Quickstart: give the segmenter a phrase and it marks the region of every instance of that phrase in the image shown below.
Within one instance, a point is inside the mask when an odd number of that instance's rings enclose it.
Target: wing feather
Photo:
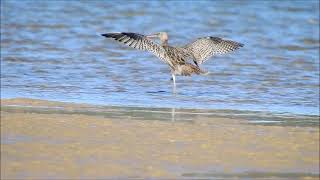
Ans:
[[[107,38],[111,38],[115,40],[125,44],[132,47],[142,50],[147,50],[151,51],[151,49],[155,43],[152,41],[146,38],[146,36],[139,34],[135,33],[122,32],[118,33],[106,33],[101,35]],[[134,44],[135,42],[135,46],[131,46]]]
[[[193,42],[183,47],[185,49],[190,53],[194,56],[193,57],[197,63],[201,64],[207,60],[214,55],[219,54],[224,54],[235,50],[239,48],[245,46],[241,43],[235,42],[236,41],[227,40],[217,37],[203,37],[205,38],[200,38]]]
[[[104,36],[104,37],[113,39],[124,44],[133,48],[146,51],[150,51],[151,52],[158,57],[163,61],[166,63],[168,63],[165,59],[167,58],[166,57],[164,49],[162,46],[160,46],[149,39],[145,36],[141,34],[135,33],[125,32],[121,32],[119,33],[106,33],[101,35]]]

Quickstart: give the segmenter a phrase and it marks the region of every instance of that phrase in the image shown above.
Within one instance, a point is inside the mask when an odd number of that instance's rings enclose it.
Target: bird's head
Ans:
[[[147,34],[147,38],[159,38],[162,43],[166,43],[168,40],[168,34],[165,32],[159,32],[154,34],[148,35]]]

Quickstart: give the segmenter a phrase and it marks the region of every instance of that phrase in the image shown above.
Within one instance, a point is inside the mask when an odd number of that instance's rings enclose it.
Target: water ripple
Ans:
[[[19,96],[53,100],[84,102],[107,105],[217,109],[251,110],[319,115],[319,2],[313,1],[292,3],[288,1],[279,2],[269,1],[264,3],[248,1],[226,2],[219,1],[183,2],[168,1],[164,2],[151,1],[133,2],[79,1],[63,2],[6,1],[2,4],[1,23],[1,93],[3,98]],[[181,46],[201,36],[219,36],[245,43],[245,47],[229,55],[218,56],[202,66],[212,73],[207,76],[177,77],[177,96],[172,95],[172,85],[169,68],[148,52],[139,52],[103,38],[99,34],[114,31],[131,31],[145,34],[160,31],[169,31],[170,44]]]

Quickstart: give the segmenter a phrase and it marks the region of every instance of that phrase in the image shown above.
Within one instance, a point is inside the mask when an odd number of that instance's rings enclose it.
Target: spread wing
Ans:
[[[184,48],[190,53],[192,54],[194,58],[197,63],[201,64],[211,57],[212,56],[216,54],[224,54],[235,50],[239,48],[244,46],[243,44],[233,41],[229,40],[225,40],[221,38],[217,37],[203,37],[205,38],[200,38],[193,42],[183,47]]]
[[[107,38],[111,38],[117,41],[127,45],[133,48],[141,50],[150,51],[161,59],[162,59],[163,55],[163,48],[149,39],[144,35],[139,34],[135,33],[125,32],[122,32],[118,33],[106,33],[101,35]]]

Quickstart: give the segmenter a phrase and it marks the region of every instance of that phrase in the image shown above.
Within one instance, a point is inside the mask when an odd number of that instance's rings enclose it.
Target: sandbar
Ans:
[[[109,179],[118,178],[122,179],[149,178],[157,179],[170,178],[180,179],[199,178],[247,178],[251,177],[264,178],[296,178],[319,179],[319,127],[268,126],[246,123],[246,120],[231,119],[218,117],[214,118],[198,118],[193,121],[169,121],[129,119],[130,117],[119,119],[102,115],[52,112],[32,111],[27,110],[22,106],[33,106],[31,108],[57,106],[64,108],[83,108],[87,106],[57,102],[27,99],[10,99],[1,101],[1,179]]]

